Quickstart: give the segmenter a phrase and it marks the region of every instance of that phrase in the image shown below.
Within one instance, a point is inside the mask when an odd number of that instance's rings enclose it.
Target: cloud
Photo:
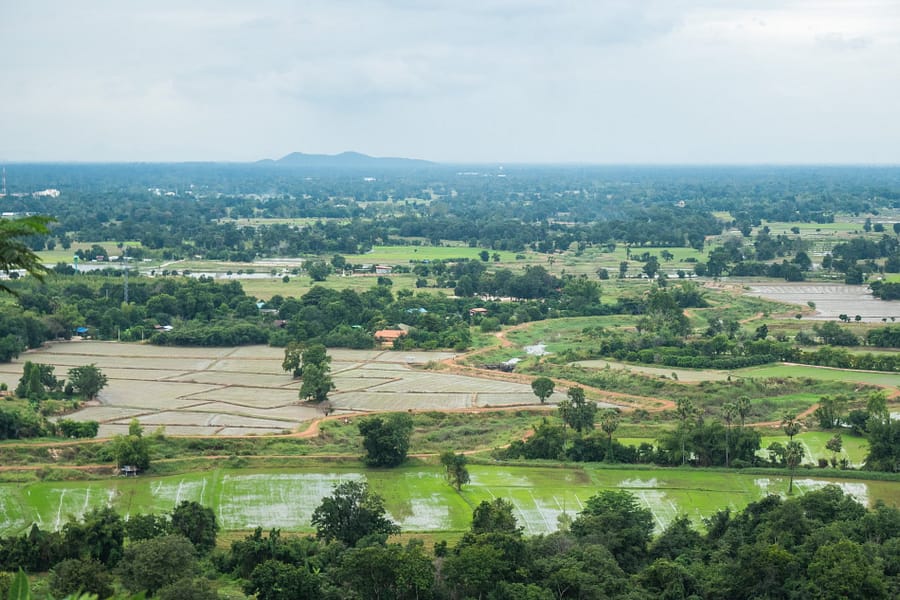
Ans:
[[[893,107],[900,104],[895,58],[900,54],[900,3],[889,0],[535,0],[221,0],[71,3],[59,0],[0,3],[0,52],[5,58],[3,118],[0,122],[0,156],[18,159],[115,159],[119,160],[252,159],[300,150],[313,152],[358,149],[377,154],[414,155],[440,160],[482,160],[640,162],[860,160],[900,160],[894,140],[900,133]]]
[[[862,36],[856,36],[850,37],[838,32],[827,32],[829,33],[820,34],[815,37],[816,43],[820,46],[831,50],[844,51],[851,51],[864,49],[870,46],[873,41],[870,37]]]

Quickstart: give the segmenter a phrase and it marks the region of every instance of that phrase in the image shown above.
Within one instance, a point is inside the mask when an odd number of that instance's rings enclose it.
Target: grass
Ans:
[[[733,375],[741,377],[764,378],[783,378],[787,377],[800,378],[808,378],[823,381],[857,382],[872,385],[894,387],[900,386],[900,374],[877,372],[869,372],[799,365],[783,365],[776,365],[746,368],[733,371]]]
[[[528,535],[556,530],[558,516],[564,512],[574,516],[599,489],[628,489],[653,512],[658,532],[678,514],[686,514],[696,522],[727,506],[737,510],[769,493],[786,493],[787,477],[753,475],[724,470],[603,468],[597,465],[554,466],[470,465],[471,481],[459,494],[445,482],[443,469],[437,465],[413,464],[392,470],[371,470],[337,465],[288,469],[221,469],[160,477],[119,478],[99,481],[45,482],[0,485],[0,501],[5,508],[0,521],[0,535],[22,532],[34,521],[49,529],[55,529],[95,507],[111,505],[125,515],[169,511],[182,500],[194,500],[212,507],[224,531],[278,527],[288,531],[310,531],[309,520],[313,510],[338,482],[363,478],[384,498],[387,511],[408,532],[461,532],[469,527],[472,509],[481,501],[503,496],[514,504],[517,519]],[[895,506],[900,498],[900,482],[870,481],[839,482],[870,503],[880,499]],[[801,492],[826,484],[827,480],[801,476]]]
[[[471,260],[480,260],[479,253],[486,249],[492,256],[495,252],[500,256],[500,263],[516,263],[516,253],[505,251],[495,251],[487,248],[471,247],[466,245],[452,246],[375,246],[369,253],[343,255],[349,264],[364,264],[383,263],[391,265],[401,264],[406,265],[413,261],[427,261],[467,258]],[[492,259],[488,264],[495,264]]]
[[[282,281],[281,276],[268,278],[244,279],[238,279],[246,294],[266,301],[276,294],[286,297],[299,297],[305,294],[315,285],[337,290],[352,289],[357,292],[362,292],[376,287],[378,278],[374,276],[354,276],[342,277],[338,275],[332,275],[322,282],[313,282],[311,278],[305,275],[295,276],[289,275],[290,280],[286,283]],[[447,288],[426,288],[418,290],[415,285],[417,277],[411,274],[399,274],[387,276],[392,282],[391,290],[395,293],[401,290],[423,291],[434,293],[452,294],[454,290]]]
[[[804,463],[817,464],[819,459],[829,460],[833,453],[824,446],[833,437],[836,432],[811,431],[799,434],[794,438],[801,443],[805,450]],[[846,457],[854,466],[859,467],[864,461],[868,452],[868,446],[865,439],[842,432],[842,449],[841,456]],[[788,435],[764,436],[761,443],[762,453],[772,442],[778,442],[785,445],[789,440]]]

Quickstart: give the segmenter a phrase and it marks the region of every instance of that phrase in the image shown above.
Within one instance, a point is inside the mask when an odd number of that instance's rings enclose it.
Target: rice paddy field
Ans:
[[[788,377],[824,380],[857,382],[867,384],[890,387],[900,387],[900,374],[896,373],[861,371],[802,365],[782,364],[741,369],[732,371],[733,376],[763,378],[781,378]]]
[[[442,467],[414,466],[390,470],[365,470],[350,468],[259,470],[218,470],[163,477],[143,477],[73,482],[46,482],[0,485],[0,535],[19,534],[35,522],[43,528],[57,529],[95,507],[112,506],[125,515],[169,511],[182,500],[193,500],[212,507],[224,531],[279,527],[288,531],[310,531],[309,522],[313,510],[338,482],[349,480],[366,480],[385,500],[388,513],[407,532],[460,532],[469,527],[473,507],[481,501],[501,497],[512,501],[518,521],[528,535],[556,531],[559,514],[579,512],[588,498],[601,489],[627,489],[653,512],[658,532],[681,513],[698,522],[724,507],[739,509],[769,493],[785,495],[788,485],[787,477],[675,469],[661,470],[609,470],[587,467],[470,466],[471,482],[459,494],[445,482]],[[892,506],[900,503],[900,486],[897,482],[829,480],[800,473],[794,483],[800,494],[834,482],[866,505],[881,500]]]
[[[835,320],[842,314],[848,315],[852,318],[859,314],[864,322],[880,322],[884,319],[888,319],[900,317],[900,301],[883,301],[875,298],[866,286],[856,286],[833,283],[805,283],[752,284],[747,294],[772,300],[805,306],[810,301],[815,303],[815,314],[807,318],[822,320]]]
[[[832,456],[832,452],[826,448],[826,443],[833,437],[834,433],[817,431],[803,432],[795,437],[796,441],[800,442],[804,449],[804,464],[817,464],[819,459],[829,460]],[[838,460],[842,457],[848,459],[853,467],[859,468],[863,463],[868,452],[868,445],[864,438],[852,436],[842,431],[842,451],[837,456]],[[767,436],[762,437],[760,454],[767,454],[765,450],[771,443],[776,442],[786,444],[789,440],[787,435]]]
[[[100,424],[100,438],[127,432],[129,421],[135,418],[150,431],[163,426],[168,435],[253,435],[291,432],[302,422],[323,416],[318,407],[298,401],[300,382],[281,370],[284,350],[265,346],[249,346],[234,348],[170,348],[140,344],[90,341],[56,343],[22,355],[14,362],[0,365],[0,380],[13,389],[21,376],[24,361],[55,365],[57,376],[65,377],[68,368],[94,363],[109,377],[109,385],[99,393],[99,400],[67,417],[76,420],[97,420]],[[336,390],[329,395],[332,408],[339,412],[368,412],[457,409],[539,405],[530,385],[422,369],[425,364],[454,356],[446,352],[406,352],[378,350],[365,351],[336,349],[329,352]],[[555,402],[565,397],[559,392],[549,400]]]

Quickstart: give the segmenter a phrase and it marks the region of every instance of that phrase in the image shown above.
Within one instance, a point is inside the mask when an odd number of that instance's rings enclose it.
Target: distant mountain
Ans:
[[[276,160],[266,159],[260,161],[256,164],[279,165],[297,167],[322,168],[343,168],[347,169],[370,168],[411,168],[431,166],[436,164],[427,160],[392,157],[375,157],[356,152],[347,151],[336,155],[316,154],[307,154],[299,152],[294,152]]]

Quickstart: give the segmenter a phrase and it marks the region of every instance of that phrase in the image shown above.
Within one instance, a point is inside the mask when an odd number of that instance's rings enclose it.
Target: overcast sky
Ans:
[[[381,156],[405,156],[452,162],[733,163],[900,163],[900,0],[287,0],[2,1],[0,10],[0,161],[111,161],[254,160],[293,152],[332,153],[350,149]]]

